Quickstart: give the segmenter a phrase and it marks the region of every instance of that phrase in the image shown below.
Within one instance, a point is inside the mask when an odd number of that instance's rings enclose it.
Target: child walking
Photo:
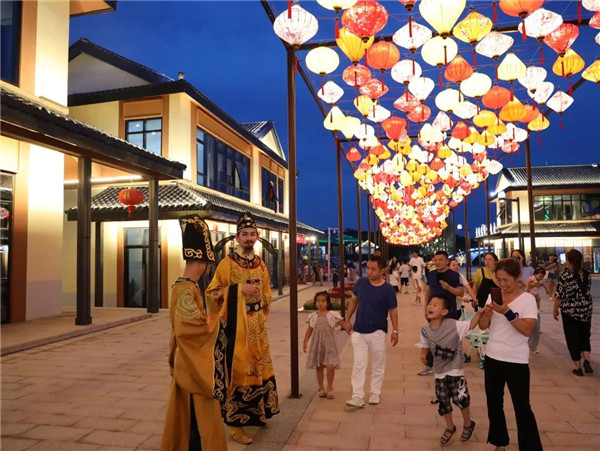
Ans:
[[[419,304],[423,303],[421,302],[422,286],[423,283],[422,278],[422,273],[420,268],[416,266],[412,266],[411,271],[412,269],[412,275],[413,281],[415,285],[415,290],[416,296],[414,302]]]
[[[528,341],[529,349],[535,355],[539,355],[539,348],[541,328],[540,327],[540,314],[539,312],[541,304],[541,299],[539,293],[539,288],[543,286],[544,279],[546,272],[544,268],[539,267],[534,270],[534,274],[527,279],[526,284],[526,291],[533,295],[536,300],[538,311],[537,321],[535,326],[529,337]]]
[[[402,288],[405,288],[405,293],[408,294],[409,287],[410,267],[408,264],[408,260],[406,259],[405,258],[399,268],[400,276],[400,292],[402,293],[403,292]]]
[[[470,417],[470,397],[464,373],[464,368],[462,348],[462,340],[478,323],[482,310],[477,311],[471,321],[460,321],[446,317],[450,310],[450,299],[443,296],[433,296],[427,306],[427,319],[429,324],[421,328],[421,339],[418,345],[421,349],[421,360],[423,364],[427,364],[427,356],[429,349],[433,355],[433,366],[435,381],[435,390],[438,406],[438,413],[446,420],[446,428],[440,439],[441,446],[446,446],[456,431],[456,427],[453,422],[451,401],[460,408],[464,421],[461,442],[466,442],[471,438],[476,424]]]
[[[335,370],[340,368],[340,360],[334,337],[335,327],[339,324],[343,325],[343,320],[341,316],[338,312],[330,311],[331,301],[329,293],[325,291],[315,293],[314,302],[317,311],[310,314],[307,319],[308,327],[304,338],[303,347],[304,352],[308,352],[306,368],[316,368],[319,396],[334,400],[333,385],[335,374]],[[327,388],[324,387],[324,369],[327,368]],[[312,338],[309,349],[307,345],[312,335]]]

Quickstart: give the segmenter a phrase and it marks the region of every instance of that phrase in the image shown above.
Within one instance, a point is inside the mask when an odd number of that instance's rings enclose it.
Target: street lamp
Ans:
[[[518,197],[514,199],[510,198],[506,198],[506,195],[504,191],[500,191],[498,194],[498,200],[500,204],[507,202],[517,202],[517,218],[518,236],[519,248],[525,253],[524,246],[524,242],[522,234],[521,225],[520,201]]]

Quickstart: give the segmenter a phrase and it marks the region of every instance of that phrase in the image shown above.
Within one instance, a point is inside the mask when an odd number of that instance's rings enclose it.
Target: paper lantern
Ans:
[[[588,25],[592,28],[599,29],[600,29],[600,11],[599,11],[594,14],[594,15],[590,20]]]
[[[544,38],[544,42],[551,48],[558,53],[559,56],[564,56],[566,52],[572,45],[579,35],[579,30],[577,26],[573,24],[566,24],[564,23]]]
[[[392,67],[391,74],[392,78],[399,83],[407,85],[409,84],[409,82],[420,77],[422,73],[422,70],[420,66],[416,61],[412,60],[402,60],[397,63]]]
[[[524,105],[525,115],[519,121],[519,122],[528,123],[535,119],[541,114],[540,110],[536,107],[532,105]]]
[[[469,128],[464,122],[460,121],[455,126],[452,132],[452,137],[457,138],[455,139],[463,140],[468,137],[471,133],[471,132]]]
[[[452,29],[465,7],[466,0],[422,0],[419,4],[419,11],[421,15],[439,34],[443,38],[447,38],[450,34]]]
[[[552,93],[554,89],[554,84],[550,82],[543,82],[538,85],[535,93],[528,91],[529,96],[537,103],[540,105],[544,105]]]
[[[371,79],[360,87],[359,90],[360,93],[367,96],[374,101],[387,93],[389,90],[388,86],[387,86],[380,81],[376,79]]]
[[[512,95],[508,89],[498,86],[494,86],[484,95],[482,97],[482,102],[486,107],[491,109],[498,110],[511,100]]]
[[[407,116],[410,121],[418,123],[426,121],[431,115],[431,111],[428,106],[423,104],[419,104],[412,109],[408,112]]]
[[[343,27],[360,38],[366,43],[371,37],[383,29],[388,20],[388,14],[383,5],[376,1],[372,0],[359,0],[355,5],[350,8],[346,9],[342,15],[342,23]]]
[[[418,0],[399,0],[404,6],[406,10],[410,12],[414,7],[417,1]]]
[[[512,46],[514,42],[513,38],[505,34],[494,31],[492,31],[485,36],[475,47],[477,53],[492,59],[496,60]]]
[[[472,97],[476,99],[482,96],[489,91],[492,85],[492,80],[486,75],[482,73],[474,72],[470,77],[463,81],[460,85],[460,89],[463,94],[468,97]]]
[[[524,107],[522,103],[515,97],[514,99],[505,104],[502,108],[499,115],[500,119],[504,121],[511,122],[519,121],[525,117],[526,112]]]
[[[497,115],[490,111],[486,110],[481,110],[473,117],[473,122],[477,127],[483,128],[489,126],[498,121]]]
[[[310,71],[323,76],[332,72],[339,66],[339,57],[335,51],[328,47],[321,46],[311,50],[307,53],[305,62]]]
[[[362,140],[375,135],[375,131],[373,127],[369,125],[365,124],[364,125],[364,126],[361,125],[360,127],[356,129],[354,133],[357,139]]]
[[[455,38],[475,46],[477,42],[481,40],[486,35],[491,31],[493,24],[489,18],[475,11],[472,11],[454,27],[453,34]]]
[[[522,34],[525,27],[525,35],[536,38],[539,42],[543,41],[546,36],[558,28],[563,22],[562,17],[558,14],[543,8],[539,8],[524,19],[522,23],[518,25],[518,29]]]
[[[453,123],[449,116],[443,111],[439,111],[435,118],[433,122],[433,127],[443,132],[444,132],[452,128]]]
[[[360,119],[350,116],[346,116],[343,124],[340,130],[347,139],[351,139],[355,133],[361,125]]]
[[[527,130],[517,127],[513,124],[508,123],[506,127],[508,129],[502,135],[502,139],[518,142],[522,142],[526,140],[528,136]]]
[[[548,101],[547,104],[549,108],[553,110],[559,114],[559,126],[562,131],[563,128],[562,117],[562,113],[573,103],[574,99],[570,96],[561,91],[557,91]]]
[[[583,0],[582,3],[583,6],[586,10],[594,12],[596,11],[600,11],[600,0]]]
[[[366,51],[373,43],[375,37],[371,37],[365,42],[360,38],[344,28],[338,30],[339,35],[336,39],[336,43],[340,49],[350,60],[355,65],[357,65],[364,55]]]
[[[415,96],[410,93],[406,93],[408,94],[404,94],[394,101],[393,106],[401,111],[406,113],[420,104],[420,102]]]
[[[600,83],[600,60],[596,60],[596,61],[583,71],[582,76],[583,79],[597,83]]]
[[[435,99],[435,104],[437,108],[443,111],[452,112],[454,108],[459,101],[460,92],[454,89],[448,88],[438,93]]]
[[[444,39],[440,36],[436,36],[425,43],[422,48],[421,54],[425,62],[433,66],[440,68],[445,65],[457,55],[458,51],[458,47],[456,43],[453,39],[449,38]]]
[[[391,116],[391,112],[382,106],[380,105],[375,105],[371,110],[367,116],[368,119],[376,123],[380,123]]]
[[[385,131],[387,137],[391,140],[397,141],[401,136],[405,134],[406,128],[406,120],[402,118],[391,116],[382,122],[382,127]]]
[[[343,9],[351,8],[358,0],[316,0],[320,5],[327,9],[332,10],[337,14]]]
[[[356,107],[363,117],[367,116],[376,103],[372,101],[370,97],[366,95],[361,95],[354,99],[353,103],[355,107]]]
[[[323,122],[324,127],[328,130],[335,131],[340,131],[344,124],[345,116],[337,106],[333,106],[330,111],[325,118]]]
[[[408,86],[408,90],[422,103],[424,103],[427,97],[435,87],[434,81],[429,78],[425,77],[420,77],[410,81]]]
[[[411,53],[415,53],[416,49],[420,47],[432,37],[432,32],[426,27],[416,22],[411,19],[411,23],[405,25],[395,32],[392,38],[393,42],[399,46],[408,49]]]
[[[344,94],[344,90],[331,80],[324,84],[323,88],[317,92],[317,96],[327,103],[331,105],[335,104]]]
[[[371,71],[366,67],[362,65],[358,64],[355,66],[350,66],[345,69],[342,74],[342,78],[346,84],[357,88],[365,83],[371,79]]]
[[[382,72],[391,68],[399,61],[400,53],[398,48],[392,43],[385,41],[379,41],[367,49],[367,58],[366,62],[367,66],[380,70]]]
[[[352,147],[348,153],[347,152],[346,157],[350,162],[354,162],[358,161],[362,159],[362,155],[358,150],[356,147]]]
[[[550,123],[547,118],[543,115],[540,115],[540,116],[532,121],[528,124],[528,129],[532,131],[542,131],[549,127]]]
[[[500,0],[499,5],[501,10],[505,13],[510,16],[523,18],[534,11],[540,8],[543,4],[545,0]]]
[[[119,202],[127,206],[128,218],[132,218],[132,214],[135,210],[137,205],[141,204],[144,200],[144,195],[142,191],[136,188],[127,188],[119,192],[118,197]]]
[[[543,67],[530,66],[526,68],[526,72],[524,76],[518,78],[519,83],[526,88],[529,92],[535,93],[538,85],[543,82],[546,77],[547,73]]]
[[[520,77],[526,76],[526,71],[527,69],[524,63],[513,53],[508,53],[504,59],[500,64],[497,69],[497,75],[500,80],[504,80],[512,83]]]
[[[318,32],[318,22],[316,18],[297,4],[291,6],[291,14],[287,11],[282,12],[275,20],[273,24],[273,28],[276,35],[283,40],[297,49],[301,45],[312,38]]]
[[[505,124],[503,121],[499,120],[490,125],[486,128],[486,131],[490,134],[497,137],[497,136],[501,135],[506,132],[507,129]]]
[[[572,75],[581,71],[585,66],[585,62],[573,49],[568,48],[563,56],[559,56],[552,68],[554,73],[564,78],[569,78],[569,93],[572,93],[572,83],[571,79]]]
[[[449,81],[454,82],[459,84],[470,77],[473,73],[473,68],[462,56],[458,55],[449,63],[444,72],[444,77]]]
[[[471,118],[477,114],[478,109],[477,105],[474,104],[468,101],[463,100],[463,101],[457,103],[452,110],[453,114],[462,119],[466,120]]]

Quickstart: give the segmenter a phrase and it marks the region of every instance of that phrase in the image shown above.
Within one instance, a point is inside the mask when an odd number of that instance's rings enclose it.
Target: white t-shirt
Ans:
[[[403,278],[408,278],[410,274],[410,268],[408,264],[403,264],[399,267],[400,271],[400,277]]]
[[[390,284],[393,286],[398,286],[399,284],[399,271],[396,269],[394,269],[390,275]]]
[[[530,350],[528,344],[528,337],[517,331],[510,323],[503,314],[498,313],[494,311],[491,320],[489,330],[489,340],[485,348],[485,354],[494,359],[506,362],[514,363],[527,364],[529,359]],[[537,320],[538,311],[535,298],[529,293],[524,292],[507,305],[514,313],[518,313],[520,318],[531,318]],[[486,302],[491,304],[491,295]]]
[[[462,286],[464,287],[469,286],[469,283],[465,276],[459,273],[460,281]],[[471,297],[467,291],[466,289],[465,289],[463,297],[468,298],[466,299],[471,299]]]
[[[418,268],[418,272],[421,273],[423,269],[424,263],[425,265],[423,258],[421,257],[412,257],[409,262],[410,267],[416,266]]]

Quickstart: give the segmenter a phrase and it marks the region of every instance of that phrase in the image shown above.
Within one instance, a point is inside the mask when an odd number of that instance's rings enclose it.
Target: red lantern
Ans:
[[[486,107],[491,109],[498,110],[511,100],[512,94],[508,89],[497,86],[493,86],[487,93],[482,96],[482,102]]]
[[[449,81],[454,82],[459,84],[463,81],[469,78],[473,73],[473,69],[471,65],[461,56],[457,55],[448,65],[444,73],[445,78]]]
[[[429,165],[431,169],[435,171],[439,171],[441,169],[445,166],[445,164],[440,158],[436,157],[435,157]]]
[[[371,71],[366,67],[362,65],[358,64],[357,66],[352,65],[346,68],[343,72],[342,77],[345,83],[357,89],[371,79]]]
[[[393,106],[403,112],[407,113],[415,107],[421,104],[416,97],[411,94],[407,92],[398,98],[393,104]]]
[[[363,40],[363,42],[367,42],[371,36],[374,36],[377,32],[381,31],[388,21],[388,14],[385,8],[379,2],[372,0],[359,0],[353,7],[346,9],[342,15],[342,23],[343,27]]]
[[[132,213],[138,205],[144,201],[144,196],[143,192],[136,188],[128,188],[121,191],[118,195],[118,199],[122,204],[127,205],[128,217],[131,218]]]
[[[346,157],[350,162],[354,162],[358,161],[362,159],[362,155],[361,154],[356,147],[352,147],[346,156]]]
[[[464,122],[461,121],[457,123],[452,132],[452,137],[453,137],[462,141],[463,140],[467,138],[471,133],[470,129],[469,128]]]
[[[362,95],[366,95],[373,101],[386,94],[390,89],[380,81],[376,79],[372,79],[361,86],[359,91]]]
[[[391,116],[382,122],[382,127],[385,131],[387,136],[390,140],[398,141],[400,137],[405,134],[406,120],[402,118]]]
[[[378,157],[379,156],[383,154],[386,150],[386,148],[382,145],[377,145],[369,149],[369,154],[370,153]]]
[[[374,69],[378,69],[381,71],[382,75],[381,83],[384,84],[383,73],[387,70],[391,69],[399,60],[400,56],[400,51],[394,44],[384,41],[380,41],[368,48],[366,55],[366,64]]]
[[[414,107],[407,115],[408,119],[414,122],[418,123],[426,121],[431,115],[431,111],[428,106],[423,104],[419,104]]]
[[[560,57],[564,56],[566,51],[570,48],[578,36],[580,31],[576,25],[563,23],[555,30],[544,38],[544,43],[557,52]]]
[[[588,25],[592,28],[599,29],[600,29],[600,11],[599,11],[594,14],[594,15],[590,20]]]

